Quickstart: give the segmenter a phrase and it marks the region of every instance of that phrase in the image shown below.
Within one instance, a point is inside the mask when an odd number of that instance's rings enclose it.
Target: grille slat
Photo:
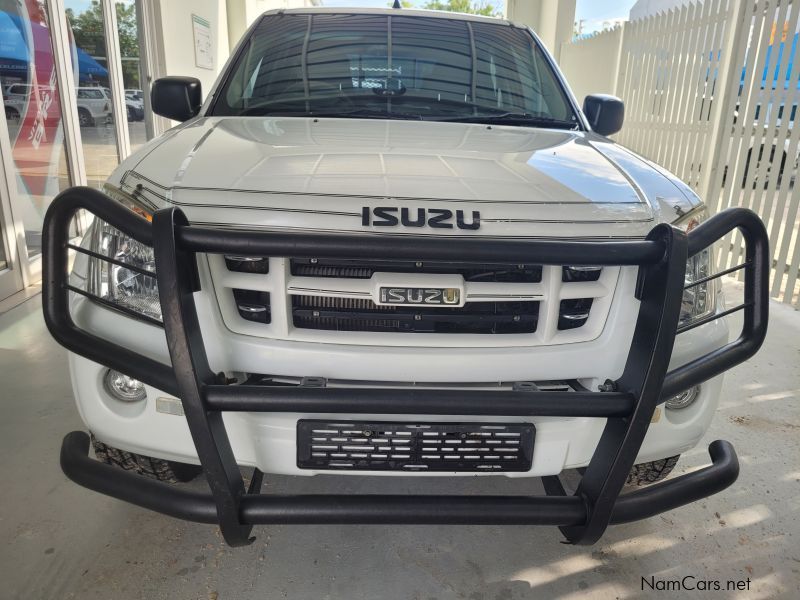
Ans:
[[[292,274],[299,276],[331,278],[364,279],[369,279],[373,273],[372,269],[364,267],[352,267],[331,265],[329,266],[314,264],[296,264],[294,259],[292,262]]]
[[[452,333],[498,334],[505,333],[534,333],[538,322],[539,302],[501,302],[469,303],[459,308],[429,308],[405,305],[397,306],[379,306],[369,299],[340,298],[325,296],[294,295],[292,299],[293,326],[301,328],[342,331],[358,331]]]
[[[510,471],[519,472],[531,470],[535,426],[528,423],[501,424],[453,423],[330,422],[310,420],[299,420],[297,426],[297,464],[300,469],[321,469],[424,471]],[[506,445],[510,438],[514,445]]]
[[[355,261],[319,259],[299,259],[293,258],[290,262],[292,275],[311,277],[353,279],[370,279],[374,273],[406,273],[449,274],[462,275],[466,282],[533,283],[539,283],[542,279],[542,266],[526,264],[495,264],[455,263],[436,261],[407,261],[361,260]]]
[[[356,310],[367,311],[376,307],[372,300],[367,298],[363,299],[359,298],[340,298],[328,296],[314,296],[305,295],[301,296],[293,296],[293,307],[298,308]],[[395,307],[381,307],[386,311],[390,311]]]

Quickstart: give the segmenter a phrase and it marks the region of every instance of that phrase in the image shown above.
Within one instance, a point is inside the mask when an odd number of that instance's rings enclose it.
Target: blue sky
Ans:
[[[576,19],[585,19],[588,21],[598,21],[621,18],[627,18],[630,8],[635,4],[635,0],[577,0],[576,13]]]
[[[626,18],[631,7],[636,0],[577,0],[576,19],[585,19],[589,21],[599,21],[620,18]],[[324,0],[325,6],[350,6],[373,7],[386,7],[390,0]],[[495,5],[505,5],[505,0],[493,0]],[[426,0],[414,0],[415,4],[420,5],[424,4]]]
[[[70,8],[77,14],[83,12],[89,8],[91,4],[91,0],[64,0],[65,8]]]

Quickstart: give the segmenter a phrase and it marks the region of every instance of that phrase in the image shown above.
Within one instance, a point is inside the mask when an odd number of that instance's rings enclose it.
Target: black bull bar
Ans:
[[[571,544],[593,544],[609,525],[646,518],[721,491],[737,480],[738,460],[728,441],[714,441],[709,448],[712,465],[620,496],[657,406],[669,397],[717,375],[754,355],[765,338],[768,316],[769,247],[765,227],[753,212],[739,208],[724,210],[687,233],[666,224],[655,226],[643,241],[484,240],[270,232],[221,229],[191,225],[177,207],[157,211],[150,222],[95,189],[76,187],[61,193],[50,206],[44,222],[44,318],[53,337],[67,349],[179,397],[210,491],[203,493],[155,482],[89,458],[89,437],[81,431],[66,435],[61,450],[61,468],[70,479],[87,488],[178,518],[219,525],[227,542],[235,546],[249,544],[252,525],[282,523],[443,524],[504,524],[557,525]],[[634,265],[639,267],[636,295],[641,304],[624,372],[609,391],[458,391],[414,389],[358,389],[232,385],[221,382],[208,363],[192,294],[199,290],[195,253],[350,259],[368,258],[549,264]],[[247,490],[222,420],[223,411],[322,413],[377,414],[598,417],[607,419],[601,438],[574,494],[567,494],[558,476],[544,477],[545,496],[343,495],[280,496],[260,494],[262,475],[257,469]],[[80,208],[154,249],[163,323],[172,365],[166,365],[76,327],[69,311],[70,292],[81,292],[70,285],[67,271],[70,251],[89,252],[70,243],[69,223]],[[744,263],[707,279],[737,270],[744,270],[744,303],[725,312],[743,311],[743,329],[737,340],[673,370],[667,369],[676,334],[717,318],[718,313],[682,329],[678,325],[687,259],[737,229],[747,244]]]

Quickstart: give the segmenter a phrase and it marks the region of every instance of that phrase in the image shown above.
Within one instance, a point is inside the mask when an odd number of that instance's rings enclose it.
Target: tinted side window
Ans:
[[[83,99],[102,99],[103,97],[102,93],[98,90],[88,89],[79,89],[77,95],[78,98]]]

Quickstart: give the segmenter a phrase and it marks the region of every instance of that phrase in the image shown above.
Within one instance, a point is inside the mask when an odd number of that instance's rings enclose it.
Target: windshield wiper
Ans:
[[[540,127],[564,129],[575,129],[579,126],[576,121],[559,119],[551,117],[533,115],[526,113],[517,113],[509,112],[498,114],[472,115],[453,117],[430,118],[426,120],[453,122],[520,125],[534,127]]]
[[[260,105],[241,111],[238,116],[294,116],[328,118],[352,118],[375,119],[418,120],[424,119],[421,115],[416,114],[389,112],[383,110],[369,109],[359,109],[336,111],[325,111],[282,108],[271,107]]]
[[[255,106],[243,109],[233,115],[236,116],[311,116],[308,112],[301,108],[277,108],[264,105]]]
[[[393,119],[412,120],[422,120],[423,116],[416,114],[389,112],[383,110],[369,109],[366,108],[362,109],[357,109],[332,112],[323,112],[311,111],[310,115],[316,117],[341,118]]]

